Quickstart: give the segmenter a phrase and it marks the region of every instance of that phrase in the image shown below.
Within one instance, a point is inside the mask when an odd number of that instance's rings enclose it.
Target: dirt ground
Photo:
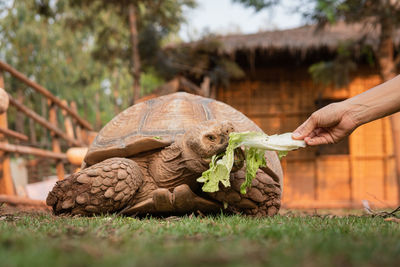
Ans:
[[[23,214],[28,214],[32,213],[33,214],[42,213],[51,214],[51,210],[49,207],[45,206],[39,206],[19,205],[11,205],[4,203],[0,203],[0,216],[6,215]]]

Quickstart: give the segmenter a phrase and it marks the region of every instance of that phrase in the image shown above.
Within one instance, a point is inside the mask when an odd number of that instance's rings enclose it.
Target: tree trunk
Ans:
[[[140,83],[141,67],[139,51],[138,44],[138,36],[137,25],[136,20],[137,22],[137,15],[136,17],[137,11],[136,6],[131,2],[128,7],[129,15],[129,25],[131,38],[131,53],[132,51],[131,60],[131,74],[133,78],[133,103],[135,103],[140,96]]]
[[[210,77],[206,76],[203,78],[203,82],[201,84],[201,91],[203,95],[203,96],[208,97],[210,97],[211,93],[210,88]]]
[[[114,83],[113,90],[114,110],[114,116],[118,115],[121,111],[120,106],[121,105],[120,100],[119,92],[120,78],[117,72],[117,69],[114,69],[113,74],[113,79]]]
[[[48,149],[50,149],[50,144],[49,139],[47,134],[47,130],[45,127],[41,127],[41,132],[40,134],[41,138],[40,140],[41,146],[45,147]],[[42,97],[41,100],[41,115],[43,118],[47,118],[47,102],[46,98]]]
[[[99,92],[96,92],[95,95],[95,126],[96,130],[102,129],[101,128],[102,124],[101,117],[100,98]]]
[[[396,67],[394,61],[394,48],[393,37],[394,31],[393,24],[391,20],[390,16],[385,16],[381,18],[380,24],[381,28],[380,41],[377,53],[377,57],[379,64],[381,76],[384,82],[393,78],[397,75],[396,71]],[[398,113],[391,115],[390,118],[391,127],[394,149],[395,160],[396,166],[396,171],[398,190],[398,200],[400,204],[400,113]]]

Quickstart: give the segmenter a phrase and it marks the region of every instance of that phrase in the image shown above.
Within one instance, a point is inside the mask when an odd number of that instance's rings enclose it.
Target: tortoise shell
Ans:
[[[254,131],[263,132],[260,128],[243,114],[230,106],[216,100],[182,92],[178,92],[142,102],[134,105],[123,111],[102,128],[90,147],[84,161],[89,165],[92,165],[112,157],[131,157],[139,153],[153,150],[159,148],[165,147],[173,143],[177,135],[183,134],[185,130],[197,124],[207,120],[230,121],[234,124],[236,131]],[[279,160],[275,152],[267,151],[266,157],[269,167],[280,177],[282,172]]]

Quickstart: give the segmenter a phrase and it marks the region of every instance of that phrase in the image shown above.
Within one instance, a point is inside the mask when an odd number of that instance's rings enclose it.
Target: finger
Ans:
[[[310,139],[314,137],[319,135],[321,132],[321,128],[316,128],[318,129],[313,130],[306,138]]]
[[[304,140],[307,144],[308,141],[316,136],[317,136],[315,129],[314,131],[309,134],[309,135],[304,138]]]
[[[309,136],[310,133],[312,133],[316,126],[316,122],[314,118],[311,116],[301,125],[294,131],[292,135],[293,139],[303,139],[308,136]]]
[[[321,136],[316,136],[312,138],[306,138],[305,141],[309,146],[314,146],[326,144],[330,144],[334,143],[330,136],[328,135],[319,135]]]
[[[326,133],[326,129],[324,128],[318,128],[314,130],[313,133],[315,133],[315,136],[318,136],[324,133]]]

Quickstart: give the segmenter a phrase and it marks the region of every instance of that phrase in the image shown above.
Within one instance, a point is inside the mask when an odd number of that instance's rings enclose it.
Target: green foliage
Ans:
[[[81,1],[75,0],[70,0],[70,5],[75,9],[80,10],[79,16],[71,17],[69,21],[69,27],[74,28],[91,28],[93,35],[95,47],[93,53],[93,57],[112,69],[121,65],[130,68],[131,49],[130,44],[130,34],[128,20],[128,4],[133,3],[137,8],[137,24],[139,36],[139,49],[142,67],[145,69],[151,67],[153,72],[160,71],[157,64],[160,58],[162,40],[170,35],[175,33],[179,30],[180,24],[184,22],[183,9],[185,6],[191,8],[195,6],[195,0],[159,0],[155,1],[145,0],[129,1],[115,0],[111,1],[107,0]]]
[[[354,56],[352,52],[353,48],[353,42],[346,42],[339,44],[337,51],[337,55],[334,60],[330,61],[324,61],[313,64],[309,67],[309,71],[314,81],[321,84],[326,85],[332,85],[332,84],[336,87],[341,87],[347,85],[350,81],[350,74],[357,69],[357,67]]]
[[[233,2],[241,3],[242,4],[248,7],[252,7],[255,8],[256,11],[259,11],[266,8],[270,7],[279,3],[281,1],[277,0],[233,0]]]
[[[338,217],[331,215],[298,216],[282,215],[271,218],[250,218],[242,216],[190,217],[159,219],[152,218],[140,219],[112,216],[104,216],[89,218],[56,217],[48,215],[35,214],[25,215],[21,214],[16,216],[0,216],[0,260],[3,266],[182,266],[327,266],[396,266],[400,260],[400,233],[399,224],[384,221],[381,217],[351,216]]]
[[[91,53],[93,49],[91,32],[87,30],[73,31],[65,27],[69,17],[75,14],[75,11],[58,3],[51,12],[39,5],[43,2],[29,1],[15,1],[11,9],[7,11],[0,20],[0,58],[43,86],[60,98],[77,102],[80,113],[94,124],[97,111],[101,112],[101,116],[106,122],[114,116],[113,107],[109,104],[112,96],[104,91],[102,86],[105,80],[113,81],[118,78],[121,87],[130,85],[125,84],[127,72],[122,69],[118,76],[111,78],[110,72],[99,62],[92,59]],[[38,113],[42,114],[41,101],[42,97],[16,80],[7,76],[6,89],[15,95],[18,89],[24,90],[25,98],[25,104],[35,109]],[[56,16],[53,13],[62,9],[65,14]],[[95,93],[100,94],[99,103],[95,102]],[[129,106],[128,101],[124,101],[121,106]],[[129,99],[128,95],[121,99]],[[42,15],[43,11],[47,15]]]
[[[373,25],[373,27],[380,28],[378,34],[370,33],[369,38],[375,38],[378,44],[382,41],[383,33],[394,36],[394,29],[400,26],[400,7],[396,1],[349,0],[317,0],[315,9],[311,17],[315,21],[322,27],[328,22],[335,23],[338,21],[343,21],[347,23],[357,23],[364,24],[365,27]],[[365,59],[369,65],[374,65],[376,59],[391,51],[379,51],[379,45],[371,46],[364,43],[361,39],[359,42],[350,43],[339,45],[336,58],[330,62],[322,62],[312,65],[309,70],[314,80],[326,84],[333,83],[337,86],[341,86],[346,85],[349,81],[350,72],[356,69],[355,56],[350,54],[358,51],[359,58]]]
[[[327,0],[323,1],[317,1],[317,4],[315,10],[318,15],[321,16],[321,15],[325,17],[328,22],[332,23],[332,24],[336,22],[337,17],[336,16],[336,11],[338,7],[340,1],[332,0]]]
[[[148,68],[142,75],[141,80],[141,84],[142,94],[144,94],[145,95],[150,93],[155,89],[165,83],[165,80],[160,77],[153,68]]]
[[[34,0],[22,1],[0,0],[0,58],[43,86],[60,98],[77,102],[79,113],[94,125],[101,126],[132,103],[132,78],[130,74],[130,48],[126,1],[78,1],[72,0],[64,1]],[[148,93],[164,82],[157,65],[160,55],[160,46],[163,39],[178,31],[180,24],[184,21],[182,7],[194,7],[194,0],[164,1],[144,1],[132,1],[138,5],[139,45],[143,65],[142,94]],[[24,94],[24,103],[46,117],[41,106],[46,105],[45,100],[32,90],[9,76],[6,76],[6,89],[15,96],[20,89]],[[17,122],[12,113],[9,118],[11,126]],[[38,126],[36,135],[43,135]]]
[[[372,23],[380,23],[381,17],[389,18],[394,25],[398,25],[400,22],[400,7],[396,1],[386,1],[364,0],[315,0],[316,6],[312,18],[320,23],[329,22],[334,23],[339,20],[343,20],[347,22]]]

